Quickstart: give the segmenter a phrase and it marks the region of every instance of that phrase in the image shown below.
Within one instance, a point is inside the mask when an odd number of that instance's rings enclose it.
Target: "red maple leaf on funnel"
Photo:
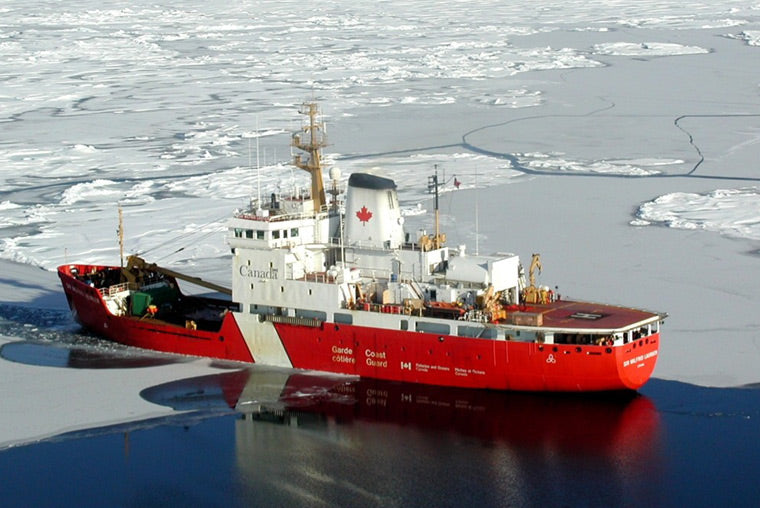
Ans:
[[[365,207],[367,206],[363,206],[357,213],[356,211],[356,215],[361,222],[365,224],[371,219],[373,214]]]

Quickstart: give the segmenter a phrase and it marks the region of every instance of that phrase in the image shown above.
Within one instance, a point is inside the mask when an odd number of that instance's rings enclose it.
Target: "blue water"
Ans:
[[[179,410],[173,417],[62,435],[54,440],[0,451],[3,506],[633,506],[757,506],[760,502],[760,443],[760,392],[756,389],[714,389],[654,379],[638,395],[618,394],[590,397],[493,393],[305,375],[287,371],[253,368],[174,382],[145,389],[141,394],[146,400]],[[55,414],[41,412],[39,418],[55,418]]]

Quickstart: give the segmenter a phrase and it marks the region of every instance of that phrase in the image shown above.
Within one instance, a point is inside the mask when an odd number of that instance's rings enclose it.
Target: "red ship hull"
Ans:
[[[109,311],[99,290],[71,276],[70,267],[59,267],[58,272],[70,307],[77,321],[90,331],[109,340],[129,346],[164,352],[249,362],[254,360],[244,342],[240,331],[232,315],[228,314],[224,319],[221,327],[218,332],[187,329],[149,319],[134,317],[117,316]],[[109,267],[77,265],[81,272],[89,269],[103,270]]]
[[[321,329],[276,324],[277,331],[295,367],[313,370],[341,373],[370,378],[445,386],[524,391],[592,391],[638,389],[649,379],[654,369],[658,349],[659,333],[620,347],[557,345],[469,338],[331,324],[325,323]]]
[[[284,323],[263,323],[276,329],[276,337],[294,368],[322,371],[377,379],[434,385],[501,390],[574,392],[585,391],[637,390],[650,378],[656,364],[659,342],[659,333],[616,346],[554,344],[473,338],[322,322],[318,327]],[[82,325],[95,333],[118,343],[156,351],[255,363],[268,363],[254,355],[232,312],[225,314],[217,331],[196,330],[143,317],[114,315],[108,308],[101,292],[73,275],[70,269],[75,268],[82,273],[110,268],[84,265],[66,266],[57,269],[72,312]]]

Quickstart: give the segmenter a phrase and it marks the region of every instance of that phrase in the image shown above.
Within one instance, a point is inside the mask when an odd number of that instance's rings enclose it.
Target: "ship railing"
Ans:
[[[466,312],[460,320],[466,321],[482,323],[487,323],[491,321],[489,314],[478,309],[474,309]]]
[[[417,244],[403,243],[396,247],[390,247],[390,242],[385,242],[385,245],[378,245],[374,242],[370,242],[365,240],[354,240],[350,242],[343,242],[340,237],[330,237],[329,242],[330,244],[339,246],[342,243],[347,247],[354,248],[358,248],[364,250],[383,252],[400,250],[405,251],[418,251],[420,250]]]
[[[99,288],[98,291],[103,297],[110,297],[122,292],[128,291],[130,286],[128,282],[112,285],[106,288]]]
[[[355,307],[356,310],[361,310],[365,311],[382,313],[395,314],[402,314],[404,311],[404,307],[400,304],[383,304],[367,302],[360,302]]]
[[[270,314],[268,314],[263,317],[267,321],[275,323],[280,323],[292,325],[304,326],[318,328],[322,326],[323,321],[316,318],[307,318],[291,316],[285,316]]]
[[[307,219],[318,219],[326,217],[327,213],[326,211],[314,212],[307,212],[285,213],[280,214],[263,216],[257,215],[251,211],[236,213],[234,218],[264,222],[283,222],[292,220]]]
[[[332,284],[336,283],[336,277],[326,272],[305,272],[303,276],[299,279],[293,278],[295,280],[301,280],[311,282],[324,283],[328,283]]]

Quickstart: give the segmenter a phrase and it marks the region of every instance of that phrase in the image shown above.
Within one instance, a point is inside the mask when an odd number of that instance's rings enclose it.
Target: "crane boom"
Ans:
[[[161,267],[153,263],[148,263],[138,256],[133,255],[128,257],[126,267],[122,269],[122,273],[127,282],[135,282],[141,278],[142,272],[148,271],[158,272],[174,278],[181,280],[215,291],[229,295],[233,292],[228,288],[202,279],[197,277],[189,276],[173,270]]]

